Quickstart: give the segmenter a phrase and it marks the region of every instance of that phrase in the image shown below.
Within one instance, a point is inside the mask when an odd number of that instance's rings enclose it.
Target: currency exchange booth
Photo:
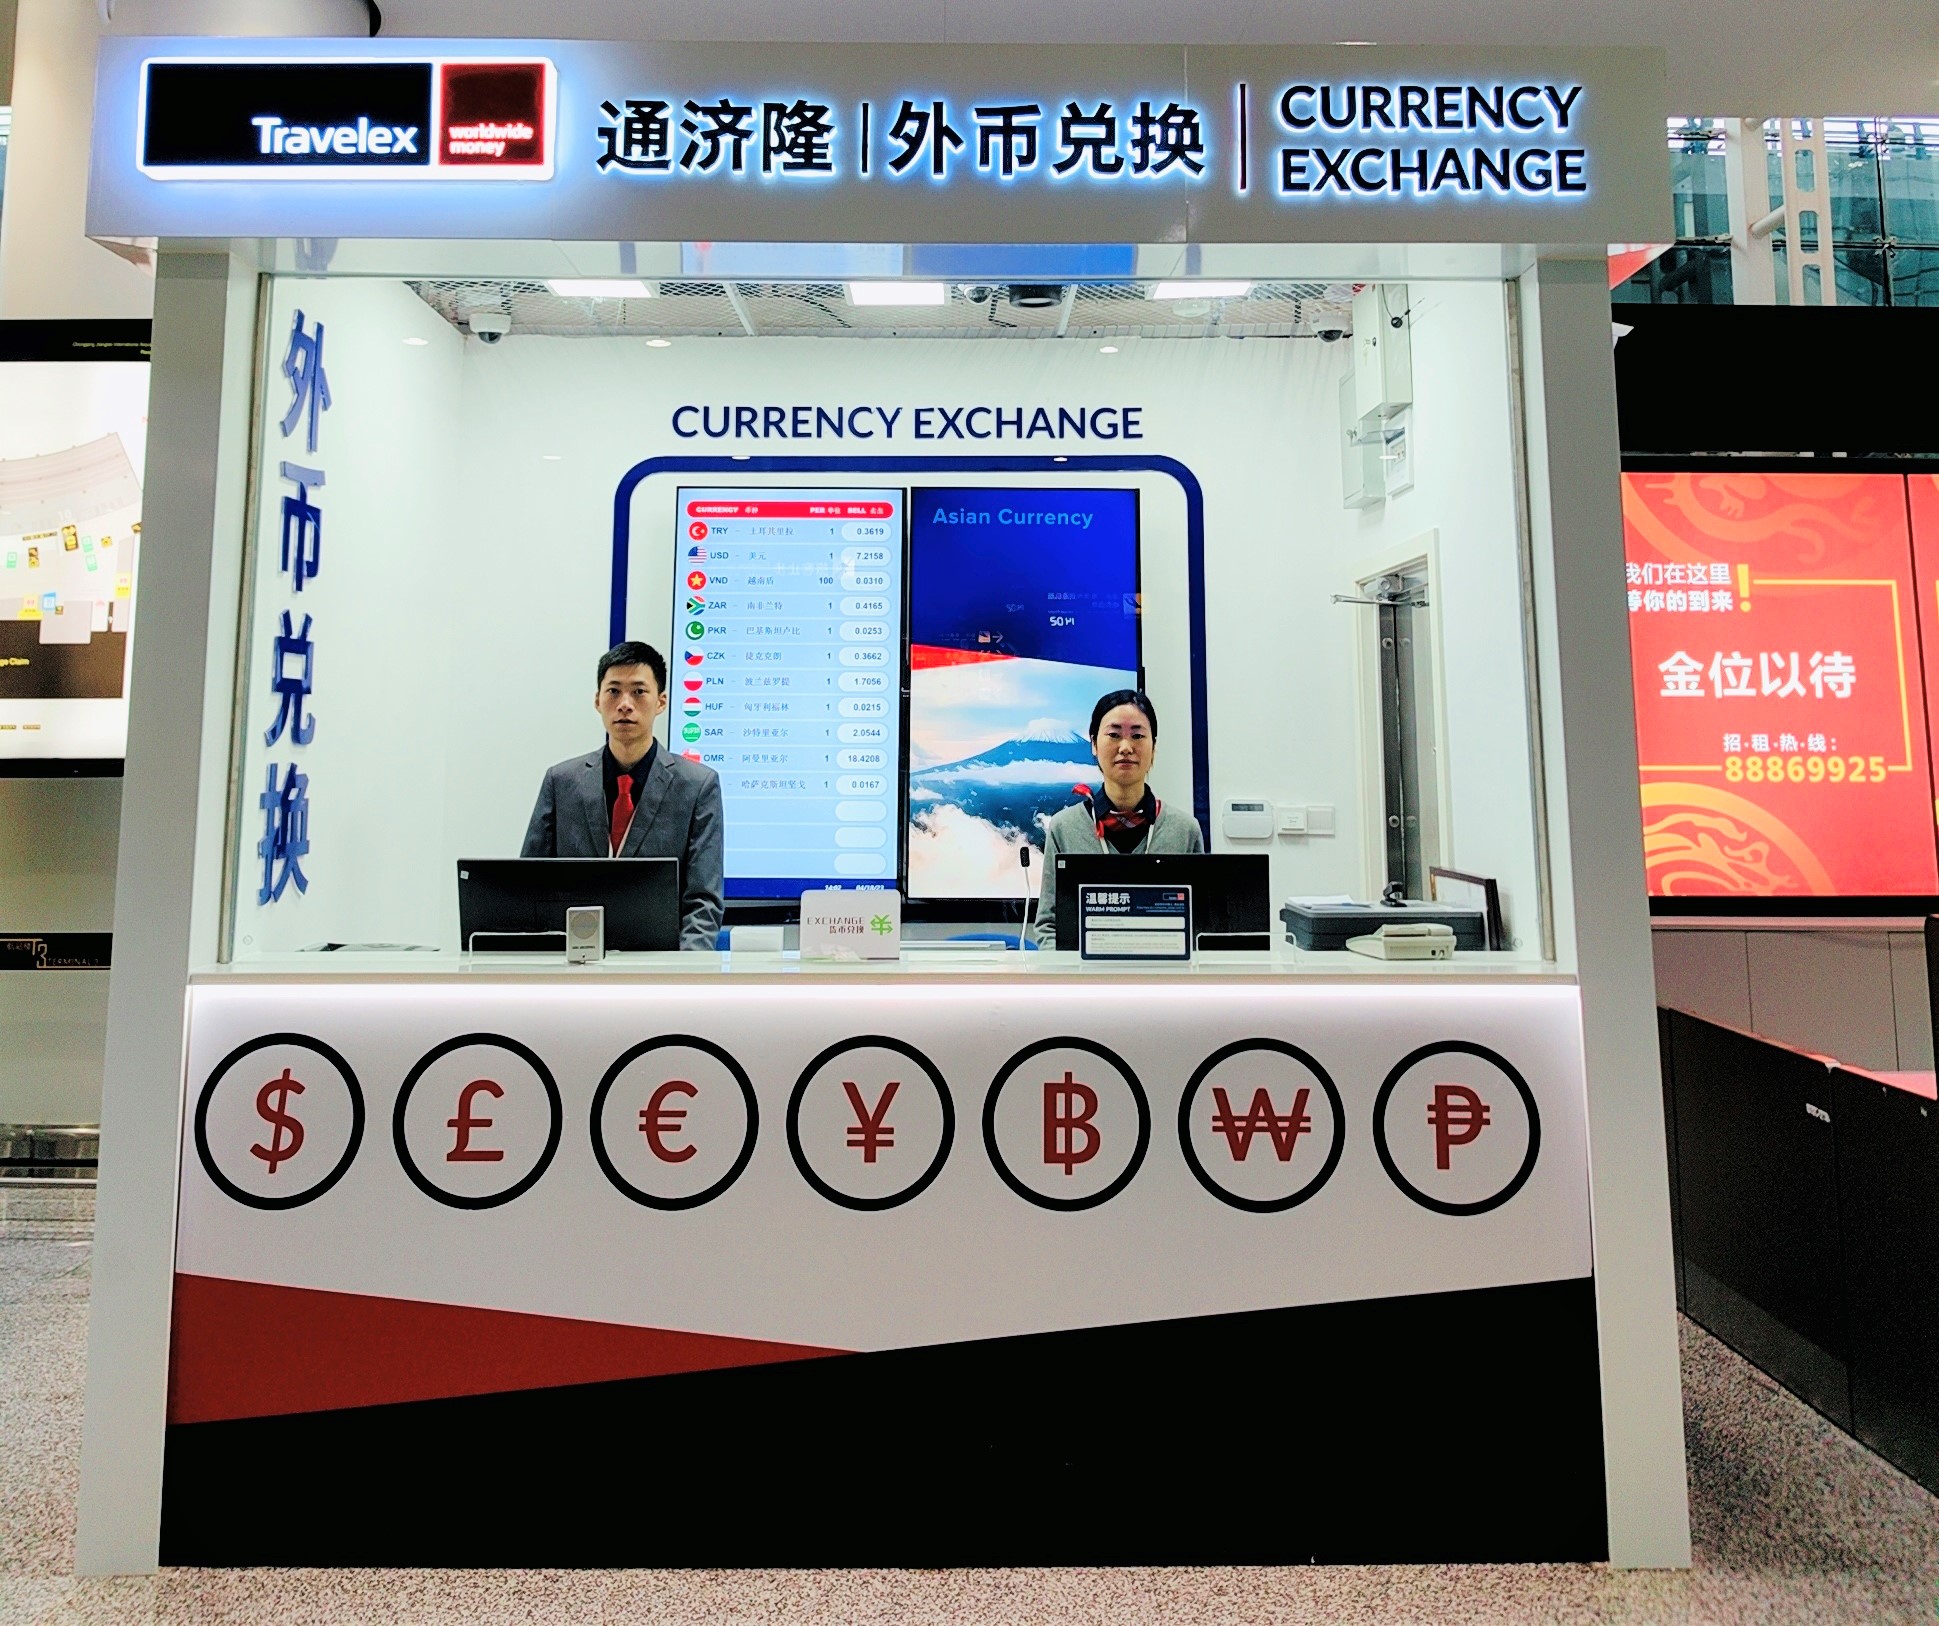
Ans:
[[[100,59],[89,230],[159,245],[150,474],[117,917],[79,1551],[86,1571],[194,1564],[790,1565],[1688,1559],[1671,1266],[1627,662],[1606,245],[1662,236],[1660,67],[1651,55],[1260,48],[1025,49],[776,47],[110,39]],[[682,954],[481,953],[460,946],[458,870],[517,853],[546,767],[598,748],[594,663],[619,638],[647,640],[669,659],[661,750],[714,767],[722,785],[727,936]],[[1150,786],[1218,854],[1253,854],[1294,914],[1395,896],[1476,903],[1487,926],[1443,960],[1394,960],[1289,940],[1165,961],[1034,948],[1018,928],[1049,818],[1099,775],[1087,729],[1097,696],[1138,685],[1161,722]],[[794,912],[849,887],[884,958],[800,955]]]

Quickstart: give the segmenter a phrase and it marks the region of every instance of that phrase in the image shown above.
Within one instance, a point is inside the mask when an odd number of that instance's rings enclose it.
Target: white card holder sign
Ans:
[[[800,952],[803,960],[899,960],[902,898],[898,890],[826,888],[801,893]]]

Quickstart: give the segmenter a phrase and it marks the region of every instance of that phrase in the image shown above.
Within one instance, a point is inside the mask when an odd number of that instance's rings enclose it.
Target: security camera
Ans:
[[[1345,329],[1335,326],[1328,326],[1315,329],[1315,336],[1323,342],[1330,344],[1338,342],[1346,336]]]
[[[511,330],[512,324],[510,317],[500,312],[480,311],[471,314],[467,320],[471,332],[485,344],[496,344]]]

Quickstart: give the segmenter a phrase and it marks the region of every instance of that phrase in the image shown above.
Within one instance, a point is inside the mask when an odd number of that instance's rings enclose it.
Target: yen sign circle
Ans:
[[[826,1200],[856,1211],[882,1211],[900,1206],[920,1195],[939,1177],[952,1149],[956,1117],[951,1093],[940,1072],[922,1052],[900,1039],[866,1034],[827,1047],[808,1064],[795,1085],[787,1107],[786,1132],[790,1153],[805,1182]]]

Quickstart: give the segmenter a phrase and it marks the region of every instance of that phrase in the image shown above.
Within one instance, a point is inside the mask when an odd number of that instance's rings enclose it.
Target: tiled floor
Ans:
[[[170,1571],[152,1579],[76,1581],[71,1566],[90,1249],[83,1224],[57,1218],[0,1218],[0,1622],[262,1622],[282,1626],[480,1622],[799,1623],[987,1623],[991,1626],[1247,1622],[1461,1626],[1484,1622],[1681,1623],[1907,1623],[1939,1620],[1939,1502],[1862,1449],[1705,1334],[1686,1324],[1682,1341],[1698,1564],[1686,1574],[1616,1573],[1600,1567],[899,1572],[462,1572]]]

